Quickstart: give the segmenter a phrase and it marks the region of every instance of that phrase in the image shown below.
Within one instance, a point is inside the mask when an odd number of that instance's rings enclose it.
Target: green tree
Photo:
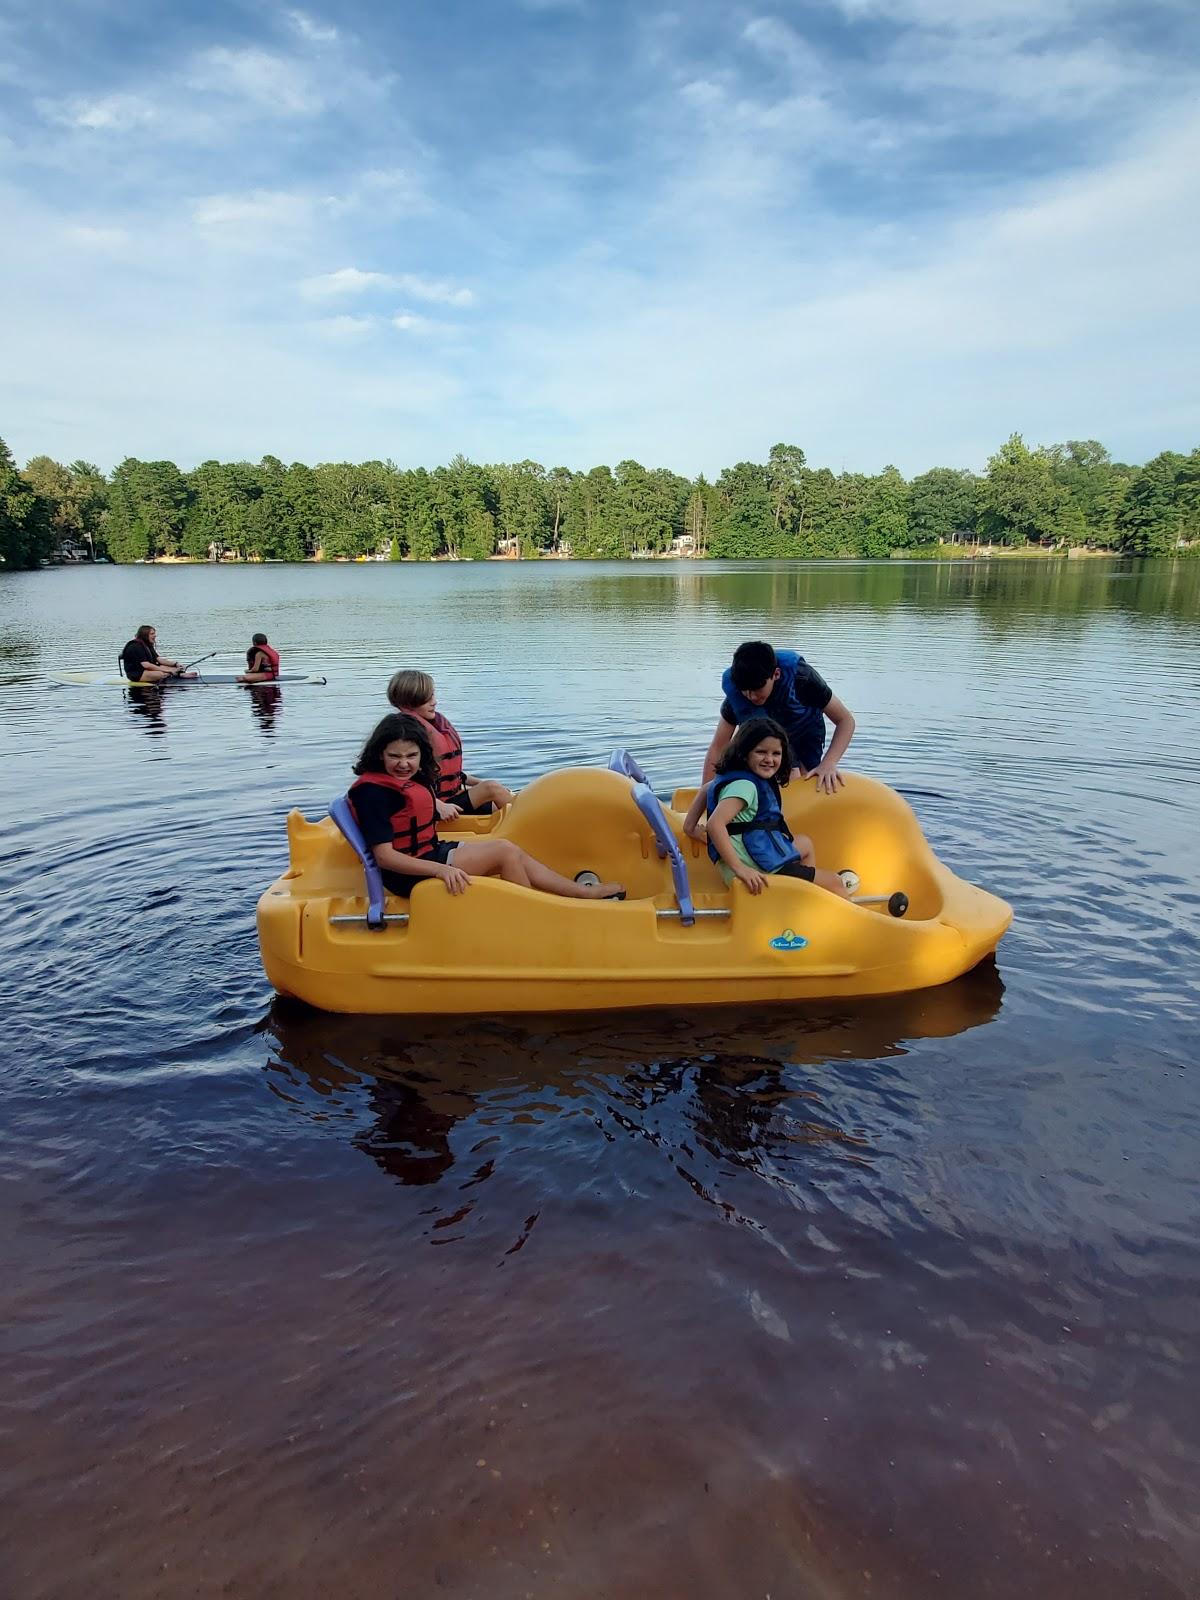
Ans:
[[[1104,510],[1113,482],[1119,471],[1104,446],[1094,440],[1070,440],[1064,445],[1052,447],[1046,454],[1050,462],[1053,481],[1064,493],[1066,505],[1060,518],[1059,535],[1067,544],[1103,543]],[[1080,537],[1080,519],[1066,511],[1066,506],[1078,507],[1084,531]]]
[[[464,559],[475,560],[485,560],[495,553],[496,535],[495,520],[492,513],[480,504],[468,511],[462,539],[461,552]]]
[[[1176,452],[1166,451],[1153,458],[1132,479],[1124,496],[1116,521],[1119,548],[1128,553],[1138,555],[1162,555],[1174,549],[1181,534],[1183,521],[1178,493],[1187,458]]]
[[[685,505],[683,529],[692,542],[692,554],[697,557],[707,556],[713,527],[721,512],[721,499],[717,490],[701,473],[695,481]]]
[[[979,511],[979,480],[969,470],[938,467],[921,474],[912,481],[909,518],[914,544],[950,543],[957,534],[974,532]]]
[[[1063,492],[1053,481],[1050,456],[1044,451],[1029,451],[1020,434],[1014,433],[989,461],[988,472],[981,489],[979,523],[981,532],[990,539],[1003,544],[1020,545],[1030,541],[1047,541],[1056,537],[1058,517],[1064,497]]]
[[[731,468],[724,469],[717,483],[721,506],[710,544],[712,556],[722,558],[749,558],[783,554],[783,540],[775,528],[769,480],[766,468],[756,463],[742,462]]]
[[[187,480],[174,463],[167,461],[144,462],[136,458],[125,458],[113,472],[109,492],[109,513],[105,531],[109,551],[115,561],[126,562],[180,552],[191,497]]]
[[[1186,458],[1178,474],[1176,494],[1180,517],[1180,535],[1190,542],[1200,538],[1200,447],[1196,447]]]
[[[538,463],[527,459],[515,464],[492,469],[496,483],[498,506],[498,524],[501,536],[507,540],[516,540],[520,554],[525,557],[537,555],[550,544],[552,537],[552,524],[549,512],[545,469]]]
[[[767,478],[771,502],[773,523],[776,530],[786,534],[797,530],[801,514],[806,461],[805,452],[797,446],[778,443],[770,448],[767,466]]]
[[[9,568],[34,568],[51,553],[54,537],[51,504],[41,496],[18,470],[7,444],[0,438],[0,563]]]
[[[895,466],[889,464],[879,475],[867,478],[858,508],[856,539],[856,553],[868,558],[885,558],[894,549],[906,547],[911,541],[909,516],[910,490],[907,482]]]
[[[313,470],[308,465],[293,462],[285,470],[282,485],[283,512],[287,523],[289,543],[301,553],[294,559],[304,559],[314,555],[319,547],[323,529],[323,523],[319,494]]]
[[[99,469],[90,463],[78,461],[66,467],[46,455],[32,457],[23,470],[23,475],[49,507],[55,539],[60,544],[70,542],[95,557],[97,542],[103,543],[102,532],[107,499],[107,483]]]
[[[580,557],[601,558],[623,554],[616,505],[616,485],[611,469],[601,465],[575,479],[568,497],[565,521],[565,534],[573,555]]]
[[[554,467],[546,474],[546,488],[547,506],[552,522],[549,547],[557,553],[562,543],[567,504],[574,481],[575,475],[567,467]]]
[[[320,507],[321,545],[325,558],[353,558],[374,553],[379,538],[375,508],[376,496],[372,473],[350,463],[322,463],[314,469],[313,476],[317,499]]]
[[[185,553],[197,559],[217,558],[231,551],[242,558],[263,552],[257,542],[261,532],[252,510],[262,491],[256,471],[246,463],[224,463],[208,459],[188,475],[189,503],[182,545]]]

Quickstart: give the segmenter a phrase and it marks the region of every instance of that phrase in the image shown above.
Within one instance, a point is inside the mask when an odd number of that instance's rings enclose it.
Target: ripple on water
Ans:
[[[8,1020],[4,1118],[0,1119],[0,1303],[6,1443],[0,1466],[13,1600],[92,1590],[134,1598],[183,1593],[203,1573],[230,1594],[502,1596],[787,1595],[1185,1597],[1200,1566],[1192,1509],[1200,1446],[1196,1409],[1195,958],[1200,932],[1200,681],[1194,653],[1199,571],[911,567],[579,566],[464,568],[191,572],[48,573],[0,584],[0,628],[22,670],[0,677],[0,731],[12,804],[0,824],[0,1006]],[[1017,907],[998,961],[941,990],[860,1005],[521,1019],[335,1018],[269,1001],[258,964],[251,907],[287,857],[282,820],[294,804],[315,817],[341,785],[396,665],[429,665],[475,763],[518,780],[628,744],[664,791],[696,778],[731,645],[762,634],[804,648],[859,717],[854,763],[906,792],[940,856]],[[330,670],[329,689],[141,695],[34,687],[63,656],[105,670],[134,613],[181,647],[242,638],[267,607],[290,664]]]

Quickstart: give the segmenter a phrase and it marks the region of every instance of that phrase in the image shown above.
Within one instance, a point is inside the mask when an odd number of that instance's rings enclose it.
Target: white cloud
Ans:
[[[318,320],[312,324],[315,331],[323,337],[339,341],[360,338],[369,333],[374,325],[374,319],[366,316],[339,315]]]
[[[901,25],[966,32],[991,32],[997,29],[1026,27],[1038,32],[1048,31],[1085,13],[1088,0],[972,0],[969,5],[957,0],[836,0],[838,7],[851,20],[880,17]]]
[[[1200,410],[1191,376],[1197,359],[1194,336],[1179,337],[1195,320],[1194,258],[1200,251],[1200,211],[1178,205],[1200,162],[1200,117],[1175,118],[1134,153],[1091,174],[1058,179],[1030,189],[1023,200],[932,226],[895,253],[867,230],[831,233],[827,219],[811,217],[827,247],[804,261],[790,258],[780,239],[715,235],[707,251],[650,280],[603,261],[562,263],[527,283],[526,315],[507,320],[491,361],[503,387],[497,407],[512,437],[537,435],[555,417],[578,463],[632,455],[692,471],[762,454],[776,437],[796,438],[815,463],[875,470],[891,459],[911,473],[939,463],[977,466],[1016,427],[1034,442],[1097,436],[1134,460],[1172,443],[1187,447],[1186,427],[1200,434]]]
[[[314,299],[334,298],[358,294],[374,288],[396,287],[396,280],[387,274],[371,271],[365,271],[352,267],[345,267],[331,272],[312,276],[302,281],[299,292],[307,298]]]
[[[445,325],[415,313],[407,312],[400,312],[393,316],[391,320],[394,327],[400,331],[418,334],[427,334],[442,330]]]
[[[302,37],[313,43],[330,43],[338,39],[339,35],[337,28],[330,24],[323,24],[316,21],[304,12],[297,10],[289,10],[285,14]]]
[[[471,289],[442,281],[405,273],[397,276],[393,281],[395,286],[405,293],[419,300],[459,308],[469,307],[475,303],[476,297]]]
[[[67,242],[87,249],[105,252],[125,250],[132,241],[129,233],[125,229],[84,224],[70,224],[64,230],[64,238]]]
[[[776,18],[760,17],[753,20],[744,27],[742,37],[770,61],[785,66],[793,73],[803,73],[809,85],[825,82],[829,71],[819,56],[796,30]]]
[[[244,193],[211,195],[196,201],[193,210],[194,221],[204,229],[245,228],[294,228],[311,222],[316,202],[306,195],[283,191],[256,190]]]
[[[311,115],[323,109],[324,100],[303,64],[261,50],[215,47],[202,52],[194,58],[186,79],[189,86],[202,92],[223,94],[233,98],[241,98],[272,114],[293,115]]]
[[[159,112],[149,100],[141,96],[125,94],[114,94],[95,98],[76,98],[63,104],[43,98],[36,101],[37,109],[48,120],[79,129],[119,132],[146,126],[158,120]]]

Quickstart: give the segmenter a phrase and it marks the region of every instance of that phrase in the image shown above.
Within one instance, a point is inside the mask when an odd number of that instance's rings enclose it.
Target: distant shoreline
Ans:
[[[388,557],[306,557],[299,561],[254,557],[227,557],[217,561],[183,555],[165,555],[122,563],[105,560],[93,563],[90,559],[47,561],[44,566],[65,567],[102,565],[123,566],[162,565],[166,566],[229,567],[361,565],[471,565],[564,562],[591,564],[599,562],[643,563],[684,562],[715,566],[752,561],[832,565],[867,562],[882,564],[907,561],[968,563],[1001,560],[1170,559],[1185,558],[1200,552],[1200,545],[1195,544],[1151,557],[1133,557],[1127,552],[1082,546],[1053,548],[1028,544],[1024,546],[923,546],[896,550],[883,558],[857,555],[778,557],[724,557],[698,556],[677,552],[646,552],[621,556],[575,556],[559,552],[545,552],[536,556],[494,555],[480,559],[443,555],[417,561],[405,556],[396,561]]]

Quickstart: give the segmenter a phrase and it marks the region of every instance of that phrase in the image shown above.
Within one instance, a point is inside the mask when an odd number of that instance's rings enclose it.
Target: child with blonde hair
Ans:
[[[513,801],[513,793],[499,780],[476,778],[464,771],[462,741],[452,723],[437,709],[435,683],[432,677],[423,671],[408,669],[395,672],[388,684],[387,697],[397,711],[417,719],[425,726],[438,770],[436,797],[438,816],[445,821],[460,815],[486,814]]]

